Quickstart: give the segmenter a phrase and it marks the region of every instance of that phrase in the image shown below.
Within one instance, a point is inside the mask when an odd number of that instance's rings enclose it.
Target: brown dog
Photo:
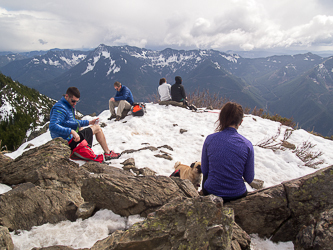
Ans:
[[[201,162],[195,162],[190,165],[192,166],[188,166],[180,163],[181,162],[176,162],[174,167],[175,171],[174,173],[178,171],[179,169],[180,179],[189,179],[192,183],[197,190],[200,187],[202,178],[201,166]]]

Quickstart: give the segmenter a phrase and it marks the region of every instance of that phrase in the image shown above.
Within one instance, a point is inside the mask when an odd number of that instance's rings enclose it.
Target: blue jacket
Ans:
[[[133,105],[134,101],[133,96],[129,88],[124,85],[122,85],[120,91],[117,91],[115,97],[114,96],[115,101],[125,100],[132,105]]]
[[[201,168],[203,175],[208,177],[204,184],[204,188],[211,194],[225,198],[234,198],[243,195],[246,191],[246,187],[243,178],[244,178],[246,182],[251,183],[254,178],[254,150],[251,142],[237,132],[235,128],[228,127],[222,131],[207,136],[202,149]]]
[[[52,139],[57,137],[61,137],[66,140],[70,141],[72,137],[71,131],[72,129],[76,131],[81,127],[88,126],[90,121],[86,120],[79,120],[75,119],[75,107],[74,109],[63,96],[52,108],[50,114],[50,121],[49,128]]]

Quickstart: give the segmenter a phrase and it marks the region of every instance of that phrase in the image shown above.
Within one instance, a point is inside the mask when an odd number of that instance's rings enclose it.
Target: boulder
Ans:
[[[68,159],[71,152],[66,140],[60,138],[56,138],[39,147],[28,150],[14,160],[0,167],[0,182],[9,185],[16,185],[28,182],[32,183],[43,188],[51,188],[59,191],[68,196],[78,207],[83,201],[80,193],[80,189],[82,184],[82,178],[89,174],[78,166],[80,165]]]
[[[331,209],[322,213],[321,213],[317,219],[313,219],[306,227],[305,224],[296,237],[296,239],[294,242],[294,249],[299,250],[316,250],[314,249],[327,250],[332,249],[333,237],[333,209]]]
[[[258,179],[254,179],[249,185],[253,188],[257,190],[263,188],[264,181]]]
[[[146,220],[135,224],[126,231],[117,231],[105,239],[97,242],[90,250],[117,249],[211,249],[231,249],[233,225],[233,213],[232,209],[223,207],[222,199],[212,196],[189,198],[179,197],[164,205],[153,213],[149,214]]]
[[[76,212],[76,217],[79,218],[84,219],[82,220],[89,218],[93,213],[95,209],[95,204],[91,204],[91,203],[86,202],[82,204],[78,207],[78,208]]]
[[[36,248],[32,248],[32,250],[74,250],[76,249],[66,246],[50,246],[48,247]],[[90,250],[87,248],[83,248],[85,249],[80,248],[80,250]]]
[[[145,216],[171,200],[178,197],[188,197],[198,196],[198,192],[194,189],[193,185],[187,184],[186,191],[182,191],[186,188],[180,188],[171,178],[164,176],[140,176],[136,177],[128,176],[114,176],[102,174],[93,174],[95,175],[90,175],[83,181],[83,185],[81,189],[81,194],[85,201],[96,204],[96,209],[108,209],[119,215],[124,216],[139,214]],[[128,173],[126,170],[122,172]]]
[[[107,165],[107,164],[90,161],[82,165],[81,168],[85,170],[91,174],[106,174],[111,176],[124,177],[131,177],[136,176],[132,173],[112,166]]]
[[[286,191],[288,203],[288,206],[291,212],[291,217],[282,224],[272,238],[272,240],[276,242],[281,241],[293,241],[301,228],[314,218],[318,218],[319,214],[332,208],[333,208],[333,201],[332,197],[333,191],[333,166],[331,166],[317,171],[313,173],[297,179],[282,183]]]
[[[232,242],[232,250],[250,250],[251,239],[249,235],[236,223],[234,221],[233,225]]]
[[[225,204],[226,207],[230,207],[234,209],[235,218],[235,222],[249,234],[257,234],[263,238],[265,237],[270,238],[283,222],[284,222],[290,217],[291,213],[288,207],[287,198],[283,185],[281,184],[276,186],[251,193],[247,196],[241,199],[229,202]]]
[[[6,164],[12,161],[13,161],[13,159],[5,155],[1,152],[0,153],[0,168],[1,168]]]
[[[77,209],[73,202],[69,201],[67,196],[58,191],[50,189],[43,189],[30,183],[24,183],[4,194],[0,196],[0,224],[6,227],[11,231],[20,229],[25,230],[29,230],[33,227],[47,223],[56,223],[65,220],[69,220],[74,221],[76,218],[75,213]]]
[[[10,234],[8,228],[1,226],[0,227],[0,249],[3,250],[12,250],[14,249],[14,245]]]
[[[333,165],[324,169],[319,170],[312,174],[293,180],[281,184],[273,187],[256,191],[241,199],[227,203],[224,205],[234,209],[236,223],[249,234],[257,234],[261,237],[271,238],[274,242],[295,240],[296,236],[304,226],[310,222],[313,218],[317,218],[321,213],[333,208],[333,201],[332,197],[333,189]]]

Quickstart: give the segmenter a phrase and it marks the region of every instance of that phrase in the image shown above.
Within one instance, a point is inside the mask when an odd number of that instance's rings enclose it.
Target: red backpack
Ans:
[[[70,157],[73,161],[74,160],[95,161],[100,163],[104,161],[104,157],[103,154],[97,155],[93,152],[93,151],[88,145],[87,141],[85,139],[81,142],[74,148]]]

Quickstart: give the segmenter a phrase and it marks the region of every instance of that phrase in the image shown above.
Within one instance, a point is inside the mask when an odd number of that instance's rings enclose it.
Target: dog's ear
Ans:
[[[194,168],[195,163],[193,163],[189,166],[192,168]]]

